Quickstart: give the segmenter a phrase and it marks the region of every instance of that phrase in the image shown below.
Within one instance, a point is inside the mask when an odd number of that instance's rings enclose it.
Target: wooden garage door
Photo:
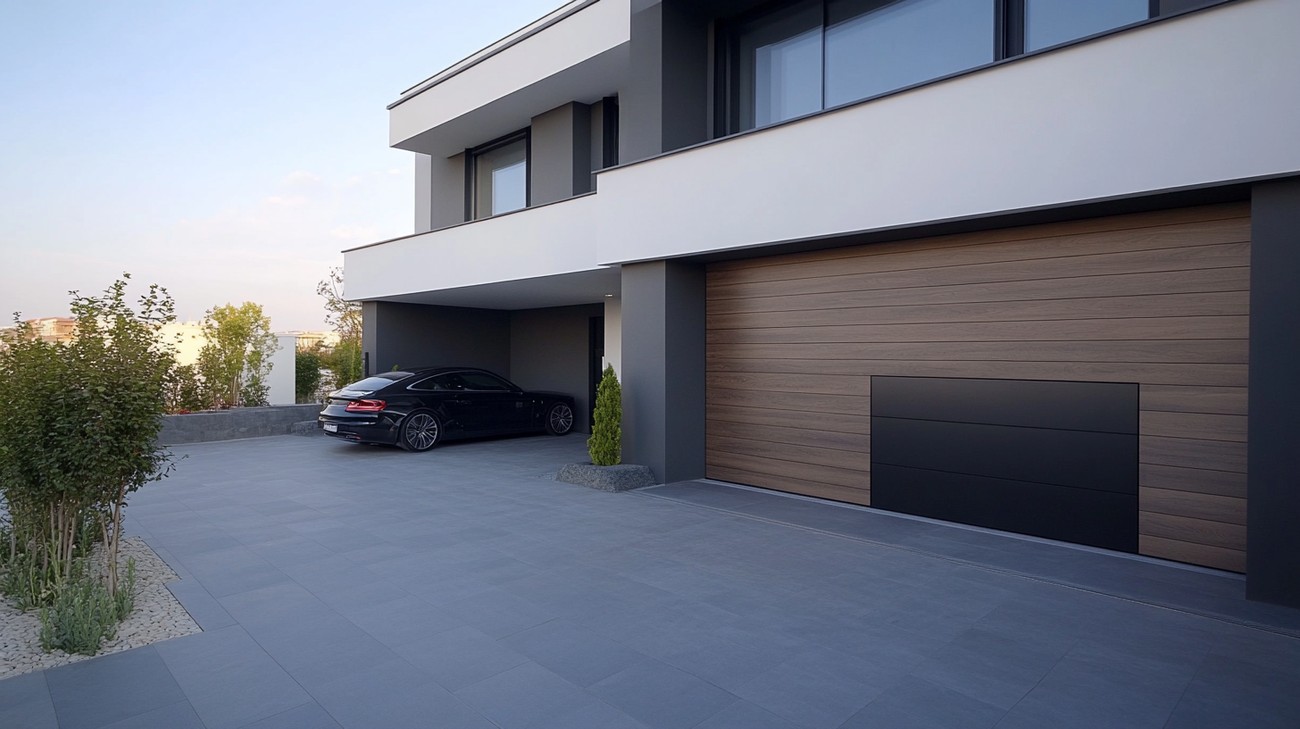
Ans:
[[[870,387],[872,375],[1139,383],[1139,553],[1238,571],[1245,571],[1245,491],[1250,211],[1244,204],[1210,206],[712,264],[708,271],[708,331],[707,470],[709,477],[862,504],[870,504]]]

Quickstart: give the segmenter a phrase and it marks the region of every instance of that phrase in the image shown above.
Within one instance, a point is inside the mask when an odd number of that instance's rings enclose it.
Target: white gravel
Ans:
[[[123,565],[119,574],[125,576],[126,559],[134,557],[136,565],[136,593],[134,611],[119,625],[115,639],[103,643],[98,655],[104,655],[147,645],[164,640],[200,632],[200,628],[164,585],[179,578],[140,537],[125,537],[120,546],[119,564]],[[40,623],[37,612],[21,612],[7,602],[0,599],[0,679],[81,661],[90,657],[56,650],[48,653],[42,650],[39,639]]]

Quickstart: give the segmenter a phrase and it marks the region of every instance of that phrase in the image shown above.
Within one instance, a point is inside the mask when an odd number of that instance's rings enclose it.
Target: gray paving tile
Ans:
[[[501,589],[492,588],[443,606],[445,611],[492,637],[501,638],[540,625],[557,617],[556,611],[544,605],[518,597]]]
[[[913,675],[996,707],[1010,709],[1041,681],[1068,651],[1063,648],[1056,650],[1031,642],[1017,640],[1006,635],[972,627],[912,671]]]
[[[814,729],[828,729],[839,726],[900,677],[904,667],[861,662],[825,648],[800,654],[766,671],[735,690],[737,695],[791,722]]]
[[[646,659],[644,655],[567,620],[555,620],[515,634],[501,640],[503,644],[528,657],[537,663],[579,686],[587,686]]]
[[[747,701],[739,700],[698,725],[695,729],[800,729],[800,725],[794,724]]]
[[[735,701],[737,697],[691,674],[658,661],[646,660],[590,686],[590,691],[608,703],[647,725],[667,729],[693,727]]]
[[[166,587],[172,593],[202,630],[214,630],[236,624],[236,622],[214,597],[195,580],[191,578],[167,583]]]
[[[977,729],[993,727],[1005,714],[1004,710],[919,678],[908,675],[841,725],[843,729]]]
[[[526,657],[471,627],[463,627],[443,632],[421,640],[414,640],[404,645],[394,646],[394,650],[405,659],[428,674],[441,686],[452,692],[527,662]]]
[[[106,725],[103,729],[208,729],[189,702],[182,701]]]
[[[532,662],[528,662],[458,690],[456,694],[502,729],[521,729],[559,714],[573,712],[598,702],[579,687],[556,674]]]
[[[240,729],[341,729],[340,725],[317,703],[313,701],[247,725]]]
[[[577,709],[562,712],[553,716],[542,717],[527,725],[527,729],[649,729],[644,725],[626,714],[602,702],[596,702],[583,705]]]
[[[495,729],[492,724],[455,696],[433,683],[429,676],[405,661],[398,660],[355,671],[313,689],[316,700],[343,729],[374,729],[381,726],[387,729],[426,729],[430,727],[454,727],[468,729]]]
[[[279,713],[309,701],[311,697],[240,626],[206,632],[158,644],[157,649],[196,712],[209,729],[232,729]]]
[[[185,701],[186,697],[161,658],[152,646],[101,657],[49,670],[45,676],[61,729],[97,729],[112,723]]]
[[[363,630],[390,647],[400,646],[466,625],[461,620],[417,597],[408,594],[391,600],[371,600],[338,607],[339,612]]]
[[[0,680],[0,727],[28,727],[32,729],[57,729],[58,723],[53,702],[46,680],[46,672],[35,672]]]
[[[285,669],[294,680],[309,690],[366,669],[397,660],[398,654],[343,617],[335,615],[324,619],[305,621],[277,631],[252,632],[254,638],[277,663]]]

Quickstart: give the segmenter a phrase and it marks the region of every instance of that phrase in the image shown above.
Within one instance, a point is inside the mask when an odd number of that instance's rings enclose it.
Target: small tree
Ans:
[[[165,391],[166,411],[173,414],[178,413],[190,412],[203,409],[205,405],[201,383],[197,369],[194,365],[176,365],[170,371],[165,382]]]
[[[305,349],[298,349],[295,354],[295,387],[296,403],[309,403],[313,401],[320,386],[323,361],[319,345]]]
[[[598,387],[593,422],[592,434],[588,440],[589,454],[593,465],[606,466],[618,465],[621,461],[621,388],[616,374],[612,366],[607,364]]]
[[[44,343],[23,323],[0,354],[0,455],[0,487],[11,518],[9,543],[3,551],[7,567],[6,588],[15,587],[14,566],[23,567],[21,604],[51,604],[82,571],[79,566],[93,542],[100,542],[104,560],[103,584],[111,598],[118,595],[117,559],[127,496],[147,483],[163,478],[171,468],[171,453],[156,444],[165,405],[165,383],[173,362],[173,352],[162,343],[158,328],[174,319],[172,301],[165,290],[152,285],[134,309],[126,301],[127,274],[98,296],[82,296],[72,291],[72,311],[77,321],[78,338],[68,343]]]
[[[340,387],[362,378],[362,310],[360,304],[343,299],[344,273],[342,268],[330,268],[328,278],[318,283],[317,292],[325,301],[326,321],[339,336],[339,340],[324,358],[324,366],[333,376],[333,386]]]
[[[271,332],[269,318],[264,315],[261,306],[251,302],[246,302],[237,307],[229,304],[211,309],[206,314],[202,326],[206,342],[199,354],[198,369],[203,381],[206,399],[211,406],[265,405],[267,392],[266,379],[271,369],[270,356],[279,348],[276,338]]]

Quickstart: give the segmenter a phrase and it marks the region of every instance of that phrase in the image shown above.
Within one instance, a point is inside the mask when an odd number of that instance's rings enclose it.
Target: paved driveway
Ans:
[[[205,632],[61,668],[0,681],[0,727],[135,727],[580,728],[1093,727],[1298,727],[1300,719],[1300,612],[1247,603],[1235,577],[705,482],[678,484],[618,495],[550,481],[560,464],[583,459],[583,437],[541,437],[447,445],[422,455],[291,436],[187,446],[176,475],[137,494],[127,521],[184,577],[173,589]]]

